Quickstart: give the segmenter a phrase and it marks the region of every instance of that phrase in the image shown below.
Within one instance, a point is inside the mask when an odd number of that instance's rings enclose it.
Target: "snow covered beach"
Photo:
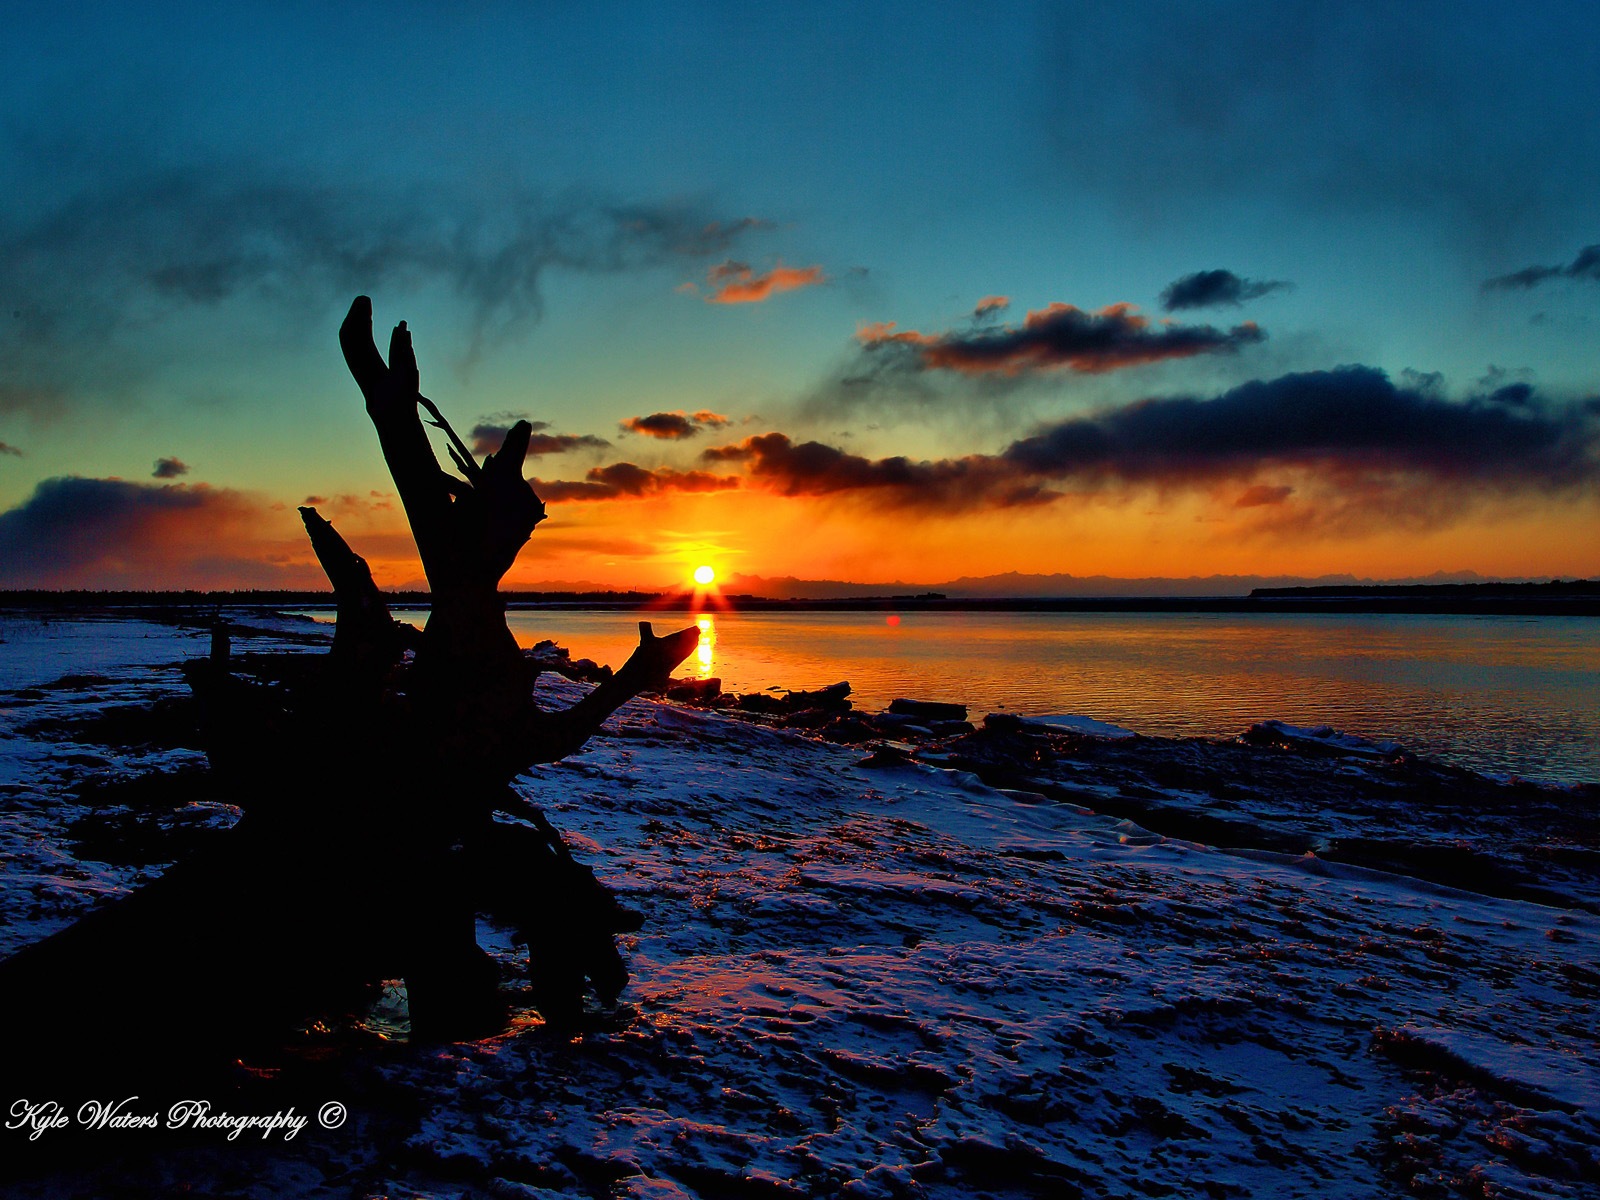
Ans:
[[[1248,742],[1114,738],[1001,722],[968,734],[836,744],[779,722],[639,700],[584,751],[518,784],[645,923],[626,950],[633,981],[619,1010],[579,1038],[556,1037],[530,1016],[501,1038],[442,1047],[406,1043],[398,1003],[370,1019],[395,1039],[338,1066],[349,1123],[282,1143],[189,1145],[24,1181],[22,1195],[142,1195],[187,1185],[206,1195],[970,1196],[1587,1195],[1600,1179],[1600,934],[1594,790],[1507,784],[1292,730],[1262,730]],[[198,750],[146,741],[143,707],[182,695],[176,662],[204,650],[195,632],[136,621],[54,622],[48,630],[4,631],[0,809],[4,953],[49,933],[230,821],[227,798],[207,794]],[[510,973],[514,949],[499,931],[483,929]],[[133,781],[165,770],[164,787]]]

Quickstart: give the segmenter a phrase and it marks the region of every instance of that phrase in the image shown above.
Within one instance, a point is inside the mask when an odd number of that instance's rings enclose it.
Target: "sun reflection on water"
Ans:
[[[699,677],[703,679],[711,676],[714,663],[714,650],[716,637],[714,622],[710,616],[701,615],[696,617],[696,625],[699,631],[699,638],[695,654]]]

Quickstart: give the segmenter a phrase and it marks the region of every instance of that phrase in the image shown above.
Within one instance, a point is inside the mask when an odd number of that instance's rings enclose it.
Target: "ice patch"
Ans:
[[[1244,736],[1246,740],[1284,740],[1292,743],[1311,744],[1345,753],[1374,758],[1384,758],[1403,752],[1403,748],[1395,741],[1370,739],[1341,732],[1328,725],[1309,727],[1296,726],[1277,720],[1267,720],[1252,726]]]
[[[1461,1027],[1448,1028],[1405,1024],[1387,1033],[1389,1038],[1414,1053],[1419,1048],[1428,1056],[1478,1077],[1492,1080],[1520,1092],[1532,1092],[1546,1097],[1573,1111],[1600,1111],[1600,1073],[1579,1059],[1575,1051],[1554,1045],[1542,1047],[1511,1043],[1482,1032]]]

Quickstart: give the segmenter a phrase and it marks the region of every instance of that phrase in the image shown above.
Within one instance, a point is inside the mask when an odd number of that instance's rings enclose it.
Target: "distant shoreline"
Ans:
[[[1531,615],[1600,616],[1600,582],[1579,581],[1536,584],[1469,584],[1264,588],[1236,597],[953,597],[935,593],[819,599],[769,598],[746,595],[632,592],[549,592],[515,591],[504,593],[509,610],[805,612],[893,612],[1306,614]],[[0,610],[49,612],[165,609],[333,607],[332,592],[271,590],[199,591],[16,591],[0,591]],[[431,594],[421,591],[384,592],[391,608],[425,608],[431,605]]]

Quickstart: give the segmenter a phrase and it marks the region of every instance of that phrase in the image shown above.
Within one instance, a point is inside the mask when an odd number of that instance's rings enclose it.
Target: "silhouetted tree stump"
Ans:
[[[533,699],[535,672],[507,627],[498,585],[545,512],[521,471],[532,427],[519,421],[481,465],[419,388],[419,374],[405,323],[395,329],[386,363],[372,340],[370,300],[358,297],[340,329],[340,340],[404,507],[432,591],[432,611],[421,633],[392,619],[364,561],[312,507],[299,510],[338,603],[334,644],[328,655],[287,655],[250,662],[228,655],[225,638],[186,668],[219,790],[245,814],[213,852],[177,864],[157,881],[0,963],[0,1019],[20,1046],[9,1065],[15,1075],[57,1079],[63,1066],[93,1055],[92,1072],[138,1082],[272,1044],[292,1023],[357,1006],[385,978],[405,978],[416,1035],[471,1037],[500,1029],[505,1019],[496,966],[475,941],[475,914],[485,911],[515,926],[529,945],[534,998],[549,1021],[576,1022],[587,990],[613,1001],[628,979],[613,936],[638,924],[566,849],[558,832],[508,786],[517,773],[576,751],[628,698],[662,683],[698,642],[694,627],[658,639],[644,622],[638,648],[621,668],[566,711],[543,711]],[[457,475],[441,470],[423,427],[423,412],[447,434]]]

